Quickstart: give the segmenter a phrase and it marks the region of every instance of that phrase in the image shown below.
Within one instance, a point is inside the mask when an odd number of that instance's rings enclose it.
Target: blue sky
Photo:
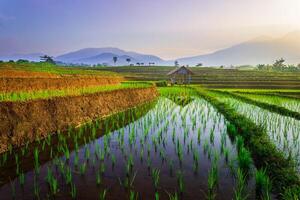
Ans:
[[[190,0],[79,0],[0,0],[0,55],[19,53],[45,52],[54,55],[87,47],[104,47],[111,46],[146,53],[155,54],[166,59],[211,52],[261,35],[266,35],[277,37],[291,31],[300,30],[300,0]]]

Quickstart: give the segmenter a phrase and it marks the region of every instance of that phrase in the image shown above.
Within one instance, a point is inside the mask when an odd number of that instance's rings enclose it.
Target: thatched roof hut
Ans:
[[[190,83],[192,79],[192,75],[194,74],[188,67],[182,66],[173,70],[166,74],[170,77],[171,84],[188,84]]]

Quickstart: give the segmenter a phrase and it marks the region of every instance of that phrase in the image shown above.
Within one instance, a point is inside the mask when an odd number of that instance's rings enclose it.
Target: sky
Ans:
[[[127,50],[156,55],[166,59],[197,55],[208,53],[261,36],[279,37],[291,31],[300,30],[300,0],[0,0],[0,55],[4,55],[24,53],[46,53],[53,56],[87,47],[116,47]]]

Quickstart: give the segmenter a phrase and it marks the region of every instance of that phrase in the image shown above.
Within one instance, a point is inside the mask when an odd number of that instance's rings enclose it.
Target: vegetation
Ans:
[[[126,89],[157,87],[161,97],[156,101],[137,108],[113,115],[105,119],[98,119],[75,128],[70,126],[68,130],[42,138],[38,138],[32,143],[27,142],[19,149],[9,146],[8,151],[0,155],[1,178],[0,187],[9,188],[9,192],[0,192],[0,196],[16,198],[39,199],[69,198],[78,199],[86,193],[90,198],[107,199],[115,197],[114,191],[119,191],[121,195],[133,199],[183,199],[193,197],[200,199],[217,199],[220,191],[224,194],[228,194],[230,199],[270,199],[275,195],[280,199],[300,199],[300,101],[296,98],[300,91],[290,88],[300,88],[299,72],[294,67],[285,66],[283,58],[270,67],[260,66],[259,70],[220,69],[200,67],[193,68],[193,83],[203,85],[168,87],[166,74],[175,67],[116,67],[74,68],[56,66],[45,57],[45,63],[31,63],[24,60],[0,63],[0,70],[12,70],[48,73],[60,76],[96,75],[101,76],[124,76],[132,81],[116,85],[87,87],[73,89],[45,90],[22,92],[0,93],[0,103],[11,101],[23,101],[68,96],[75,96]],[[232,86],[251,89],[223,89]],[[206,173],[207,180],[198,177],[200,173]],[[28,190],[28,185],[33,181],[33,190]],[[223,88],[218,90],[204,89],[204,87],[213,88]],[[90,191],[99,191],[96,195]],[[117,64],[118,58],[112,60]],[[129,65],[132,60],[126,59]],[[87,188],[84,192],[82,186]],[[266,89],[257,90],[261,87]],[[272,90],[266,88],[277,88]],[[195,191],[195,187],[200,189]]]
[[[296,65],[298,66],[292,65],[287,65],[286,66],[285,61],[283,58],[279,58],[281,59],[276,60],[273,65],[269,65],[259,64],[257,67],[258,70],[271,71],[281,71],[296,72],[300,72],[300,64]]]
[[[224,91],[217,90],[216,92],[218,92],[222,94],[223,95],[228,95],[243,101],[247,103],[255,105],[271,111],[271,112],[275,112],[281,115],[289,117],[292,117],[298,120],[300,120],[300,112],[293,111],[288,109],[284,107],[279,106],[275,104],[271,104],[263,102],[263,99],[262,101],[255,99],[246,97],[248,96],[246,95],[244,95],[236,94]],[[295,108],[294,106],[293,110],[297,108],[294,103]],[[261,99],[263,98],[258,98]]]
[[[233,69],[206,67],[191,67],[191,69],[194,73],[191,83],[194,84],[201,84],[201,86],[209,88],[246,88],[269,89],[300,89],[300,72],[278,71],[264,71],[252,69]],[[103,71],[116,72],[122,75],[131,80],[138,81],[168,81],[169,79],[167,73],[176,68],[175,67],[159,66],[149,66],[145,67],[133,66],[127,67],[123,66],[121,67],[107,67],[95,68],[96,71]]]
[[[17,70],[22,71],[37,72],[41,72],[54,74],[59,75],[89,75],[110,76],[115,76],[118,74],[111,72],[104,71],[98,72],[100,71],[93,70],[93,68],[78,68],[74,67],[58,66],[48,62],[42,62],[38,63],[30,62],[16,62],[18,63],[12,62],[3,62],[1,63],[0,64],[0,73],[2,69],[3,70]]]
[[[167,195],[172,199],[183,199],[191,194],[196,197],[213,199],[219,196],[218,191],[224,186],[219,183],[226,183],[226,190],[231,190],[238,187],[232,183],[232,179],[240,183],[238,192],[243,193],[249,188],[249,195],[253,197],[256,189],[247,184],[247,179],[255,176],[251,172],[256,170],[248,158],[249,153],[241,142],[237,143],[231,140],[227,133],[228,121],[221,115],[206,101],[198,97],[196,91],[190,88],[175,87],[169,88],[163,87],[159,89],[162,97],[151,105],[155,106],[149,111],[143,111],[139,118],[135,117],[141,111],[137,109],[126,114],[119,113],[104,120],[96,120],[76,128],[70,127],[68,131],[42,139],[37,139],[35,143],[25,145],[18,150],[13,148],[4,154],[0,156],[0,166],[4,173],[1,173],[1,180],[14,180],[13,175],[18,168],[19,173],[18,178],[24,186],[25,193],[20,192],[20,188],[12,184],[11,193],[3,194],[0,190],[0,195],[18,195],[15,197],[32,198],[38,195],[40,199],[60,197],[65,198],[79,198],[83,195],[103,199],[108,199],[117,195],[110,191],[120,191],[118,195],[126,196],[130,199],[144,198],[148,199],[160,199]],[[39,177],[40,188],[36,187],[33,193],[26,189],[31,175]],[[243,169],[245,181],[238,181],[236,171]],[[196,177],[205,170],[208,174],[207,181]],[[167,179],[176,186],[175,191],[166,184]],[[185,99],[183,104],[178,104],[176,94],[179,99]],[[153,191],[150,196],[145,195],[144,190]],[[30,168],[30,164],[23,168],[23,163],[33,163]],[[120,183],[111,185],[111,180]],[[93,190],[101,192],[94,195]],[[194,191],[196,185],[200,190]],[[219,174],[228,174],[223,177]],[[95,180],[87,182],[83,180]],[[86,188],[83,192],[82,187]]]
[[[217,108],[219,112],[223,114],[236,128],[232,128],[230,129],[233,135],[239,134],[243,137],[246,145],[249,149],[255,161],[255,165],[260,168],[264,168],[267,169],[266,173],[270,176],[273,182],[274,187],[279,194],[284,194],[288,191],[298,191],[300,186],[300,182],[298,173],[294,166],[295,166],[294,161],[290,159],[285,157],[283,153],[277,149],[273,142],[269,139],[268,135],[265,129],[257,125],[243,115],[238,112],[231,106],[226,103],[220,102],[219,98],[223,98],[217,93],[214,93],[203,90],[198,90],[199,94]],[[300,193],[296,193],[292,195],[300,197]]]
[[[78,89],[71,88],[59,90],[42,90],[26,92],[20,92],[4,93],[0,93],[0,102],[3,101],[24,101],[36,99],[47,99],[55,97],[72,96],[76,96],[101,92],[106,92],[116,90],[125,89],[144,88],[149,87],[152,85],[148,83],[140,83],[124,82],[124,83],[116,85],[96,86],[87,87],[83,88],[76,88]]]

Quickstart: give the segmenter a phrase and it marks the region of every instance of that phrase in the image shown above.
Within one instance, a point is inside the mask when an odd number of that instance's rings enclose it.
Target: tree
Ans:
[[[55,62],[52,57],[51,57],[47,55],[43,55],[45,56],[41,56],[40,58],[42,62],[50,63],[51,64],[55,64]]]
[[[118,59],[118,57],[114,56],[113,59],[114,64],[115,66]]]
[[[128,58],[125,60],[128,62],[128,66],[130,64],[131,60],[132,59]]]
[[[201,63],[199,63],[195,66],[200,67],[204,65]]]
[[[257,67],[258,70],[264,70],[265,69],[265,65],[263,64],[258,64]]]
[[[17,60],[17,63],[29,63],[29,61],[24,59],[21,59]]]
[[[176,60],[174,63],[174,64],[177,68],[179,66],[179,62]]]
[[[287,66],[283,63],[286,61],[282,58],[281,57],[278,61],[277,59],[273,65],[274,70],[283,70],[283,68],[284,68]]]

